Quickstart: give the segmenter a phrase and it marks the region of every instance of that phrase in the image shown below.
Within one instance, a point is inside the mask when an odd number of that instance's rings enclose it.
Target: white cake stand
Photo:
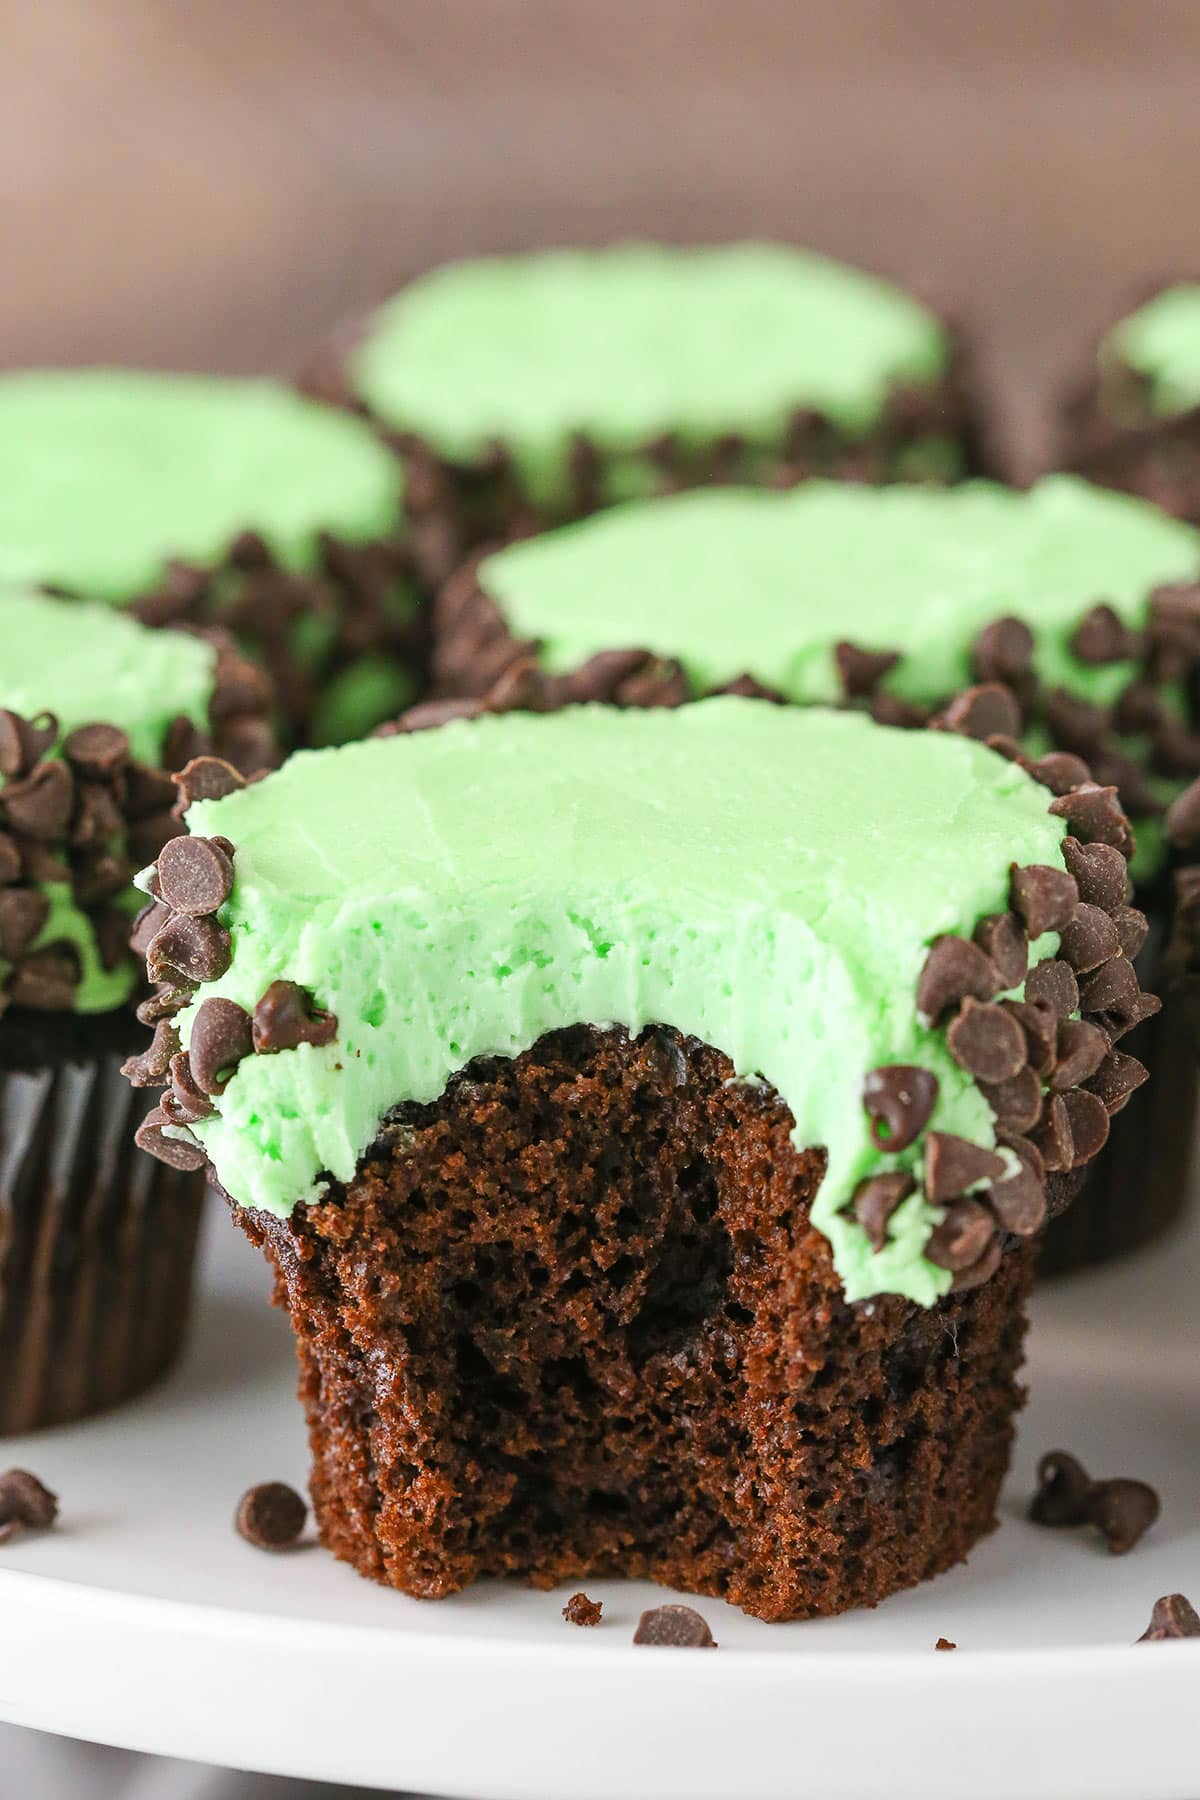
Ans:
[[[714,1602],[698,1601],[721,1645],[715,1654],[633,1648],[629,1640],[640,1609],[664,1598],[661,1589],[602,1581],[588,1587],[605,1605],[600,1628],[580,1631],[559,1616],[564,1597],[490,1585],[441,1604],[417,1603],[367,1584],[317,1548],[271,1557],[241,1542],[229,1518],[244,1487],[271,1476],[303,1484],[306,1462],[286,1323],[268,1309],[264,1267],[216,1213],[207,1242],[205,1296],[186,1365],[150,1398],[97,1422],[0,1445],[0,1466],[29,1465],[63,1497],[62,1529],[0,1549],[0,1720],[121,1746],[238,1767],[475,1800],[798,1800],[965,1800],[1196,1800],[1200,1793],[1200,1641],[1134,1646],[1158,1595],[1180,1589],[1200,1604],[1200,1227],[1118,1268],[1048,1288],[1037,1299],[1031,1375],[1033,1390],[1000,1528],[965,1567],[873,1611],[813,1624],[766,1627]],[[1098,1474],[1139,1474],[1160,1488],[1165,1515],[1130,1556],[1112,1559],[1089,1534],[1039,1530],[1022,1517],[1038,1453],[1068,1446]],[[953,1655],[933,1650],[939,1635],[958,1643]]]

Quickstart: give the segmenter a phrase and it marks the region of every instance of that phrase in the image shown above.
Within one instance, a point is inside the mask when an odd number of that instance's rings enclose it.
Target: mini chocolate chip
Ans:
[[[971,940],[948,934],[935,938],[919,976],[917,995],[918,1013],[933,1024],[949,1009],[967,997],[985,1001],[992,999],[1001,988],[1001,977],[991,959]]]
[[[1155,1602],[1147,1629],[1137,1641],[1142,1642],[1164,1641],[1200,1636],[1200,1616],[1185,1596],[1176,1593],[1164,1596]]]
[[[1059,747],[1087,758],[1092,757],[1102,749],[1111,730],[1112,720],[1108,710],[1090,703],[1060,686],[1051,692],[1046,703],[1047,722],[1052,736]]]
[[[664,1647],[717,1647],[704,1617],[688,1605],[668,1604],[642,1612],[633,1640],[634,1644]]]
[[[1111,914],[1124,905],[1129,889],[1128,865],[1120,851],[1110,845],[1101,843],[1083,844],[1073,836],[1067,836],[1063,841],[1062,849],[1067,868],[1076,880],[1080,902],[1096,906]]]
[[[254,1047],[251,1018],[247,1011],[228,998],[217,996],[204,1000],[193,1018],[189,1050],[192,1075],[201,1090],[210,1095],[223,1094],[229,1077],[242,1059],[252,1053]]]
[[[898,653],[891,651],[874,652],[842,640],[835,645],[834,655],[845,698],[850,699],[866,697],[872,694],[882,679],[900,660]]]
[[[991,1108],[998,1126],[1008,1131],[1022,1134],[1038,1122],[1042,1108],[1041,1085],[1032,1067],[1025,1066],[1015,1075],[999,1083],[979,1082],[981,1092]]]
[[[160,1105],[148,1112],[135,1133],[135,1141],[139,1147],[170,1167],[183,1172],[191,1172],[205,1167],[206,1157],[203,1148],[189,1133],[184,1136],[166,1136],[165,1128],[173,1122]]]
[[[1070,920],[1078,904],[1078,891],[1074,879],[1068,871],[1047,865],[1033,865],[1019,866],[1015,863],[1010,866],[1010,900],[1013,908],[1023,920],[1030,938],[1035,939],[1050,930],[1061,931]]]
[[[1015,737],[1021,730],[1020,707],[1012,691],[1002,684],[993,682],[969,688],[955,697],[939,716],[946,729],[984,742],[992,736]]]
[[[1041,1120],[1029,1133],[1030,1140],[1041,1153],[1047,1170],[1057,1172],[1067,1171],[1074,1166],[1074,1147],[1069,1116],[1063,1095],[1052,1095],[1045,1103]]]
[[[1024,925],[1014,912],[1003,912],[990,915],[981,920],[973,935],[974,941],[989,958],[996,968],[1004,988],[1016,988],[1022,981],[1028,968],[1028,941]]]
[[[1098,1095],[1077,1087],[1061,1095],[1069,1123],[1072,1146],[1071,1168],[1079,1168],[1094,1158],[1107,1142],[1110,1129],[1109,1113]]]
[[[125,821],[111,788],[98,782],[80,779],[76,785],[75,803],[69,841],[73,847],[84,848],[103,846],[123,829]]]
[[[978,1080],[994,1084],[1016,1075],[1026,1061],[1026,1037],[1019,1023],[1000,1006],[979,1002],[968,996],[947,1031],[948,1048],[955,1061]]]
[[[27,951],[46,923],[50,912],[50,901],[47,895],[39,890],[10,887],[0,892],[0,956],[14,962]]]
[[[165,767],[174,771],[182,769],[186,764],[211,750],[211,745],[206,736],[187,715],[180,714],[170,721],[165,734],[162,751],[162,759]]]
[[[288,1550],[295,1547],[303,1532],[307,1521],[308,1507],[302,1496],[288,1484],[276,1481],[269,1481],[252,1486],[241,1498],[235,1516],[235,1528],[242,1537],[257,1548],[272,1551]]]
[[[1041,1002],[1051,1007],[1058,1016],[1065,1017],[1076,1011],[1079,1005],[1079,988],[1074,972],[1066,962],[1059,959],[1047,959],[1035,965],[1027,976],[1024,991],[1026,1002]]]
[[[944,1652],[954,1651],[958,1647],[956,1642],[948,1639],[943,1636],[939,1636],[935,1643],[935,1651]]]
[[[1080,1009],[1085,1013],[1129,1012],[1135,1008],[1140,995],[1136,974],[1131,964],[1123,956],[1115,955],[1084,979],[1080,985]]]
[[[1168,807],[1165,817],[1165,829],[1170,842],[1179,849],[1190,849],[1200,842],[1200,778],[1190,784]]]
[[[20,851],[16,842],[8,832],[0,832],[0,885],[8,885],[19,880],[22,869],[22,861]]]
[[[151,994],[136,1007],[136,1017],[142,1024],[153,1027],[162,1019],[172,1017],[189,1004],[196,992],[196,983],[171,981],[159,984]]]
[[[1060,1092],[1085,1083],[1098,1071],[1110,1050],[1109,1038],[1099,1027],[1086,1021],[1065,1018],[1057,1023],[1057,1060],[1050,1084],[1053,1091]]]
[[[986,625],[976,638],[972,650],[973,667],[982,682],[1010,681],[1026,673],[1031,667],[1034,648],[1033,634],[1023,620],[1011,616],[1003,616]]]
[[[437,729],[458,719],[472,719],[481,716],[487,709],[482,699],[465,697],[423,702],[407,710],[394,724],[381,726],[376,734],[382,736],[409,734],[429,729]]]
[[[569,1622],[580,1627],[595,1627],[600,1623],[602,1612],[602,1603],[591,1600],[587,1595],[581,1592],[572,1595],[562,1610],[562,1616]]]
[[[900,729],[921,729],[927,724],[929,716],[928,709],[890,693],[880,692],[871,697],[868,711],[873,720],[880,725]]]
[[[1088,1516],[1088,1504],[1093,1486],[1092,1479],[1079,1461],[1067,1451],[1054,1450],[1042,1455],[1037,1466],[1037,1488],[1030,1505],[1029,1517],[1033,1522],[1052,1527],[1072,1527],[1086,1523]]]
[[[959,1272],[971,1267],[983,1256],[995,1233],[995,1222],[987,1208],[973,1200],[959,1200],[947,1207],[945,1216],[932,1232],[925,1246],[925,1257],[936,1265],[952,1272]]]
[[[125,810],[128,817],[134,821],[169,810],[175,802],[177,795],[174,778],[166,771],[133,762],[125,773]]]
[[[1138,654],[1140,645],[1136,634],[1128,628],[1110,605],[1098,604],[1082,617],[1070,639],[1070,648],[1080,661],[1094,665],[1101,665],[1134,658]]]
[[[188,980],[200,982],[218,979],[228,969],[231,959],[231,935],[211,917],[196,918],[174,913],[152,940],[146,958],[147,971],[151,981],[157,981],[176,972]]]
[[[1121,906],[1112,914],[1117,933],[1119,948],[1127,960],[1132,962],[1144,946],[1149,934],[1149,925],[1145,914],[1135,907]]]
[[[130,746],[127,734],[117,726],[105,722],[79,726],[66,737],[63,747],[64,755],[79,774],[96,781],[111,781],[129,762]]]
[[[1060,955],[1080,974],[1092,971],[1120,951],[1120,944],[1116,927],[1109,914],[1096,906],[1080,903],[1060,932]]]
[[[161,1086],[167,1081],[172,1058],[180,1051],[180,1041],[177,1029],[169,1019],[161,1019],[155,1024],[152,1042],[145,1051],[126,1060],[122,1067],[122,1075],[136,1088]]]
[[[565,689],[566,698],[573,702],[602,701],[612,703],[622,683],[643,668],[649,653],[642,648],[603,650],[594,654],[567,677]]]
[[[176,912],[193,917],[202,917],[215,913],[228,897],[232,889],[233,875],[231,860],[224,850],[212,840],[201,837],[176,836],[163,846],[157,865],[159,892],[162,900]]]
[[[1088,1499],[1087,1520],[1098,1527],[1104,1536],[1110,1553],[1120,1555],[1132,1549],[1158,1518],[1161,1510],[1159,1498],[1155,1490],[1143,1481],[1129,1478],[1115,1478],[1093,1483]]]
[[[100,907],[91,914],[91,923],[102,968],[110,972],[126,963],[129,955],[128,942],[128,918],[124,913],[112,907]]]
[[[158,900],[151,900],[141,908],[135,918],[129,940],[131,951],[144,960],[155,937],[171,917],[170,910]]]
[[[1002,734],[992,734],[984,740],[987,746],[1005,759],[1016,763],[1028,770],[1029,762],[1025,749],[1018,738]]]
[[[81,978],[81,967],[78,952],[74,946],[66,943],[57,943],[27,953],[16,965],[10,978],[8,991],[11,1003],[39,1011],[69,1011],[74,1007],[75,991]]]
[[[1134,1056],[1111,1050],[1101,1063],[1088,1085],[1090,1090],[1100,1098],[1111,1117],[1122,1110],[1131,1096],[1148,1078],[1148,1069]]]
[[[81,852],[72,859],[72,894],[77,904],[86,910],[106,899],[111,899],[129,887],[133,872],[127,859],[119,853],[109,850]],[[126,938],[128,938],[128,925],[126,921]]]
[[[155,861],[165,844],[179,833],[179,819],[174,809],[146,815],[130,824],[127,841],[129,850],[140,866]]]
[[[1126,817],[1119,804],[1116,787],[1085,784],[1053,800],[1048,811],[1053,815],[1066,819],[1075,835],[1085,842],[1103,842],[1112,845],[1128,858],[1132,854],[1134,846],[1133,835]]]
[[[1022,1237],[1032,1236],[1044,1223],[1047,1205],[1044,1185],[1032,1161],[1021,1159],[1016,1171],[1004,1179],[993,1184],[988,1192],[987,1201],[996,1219],[1004,1229]]]
[[[1060,750],[1047,753],[1029,765],[1029,771],[1033,778],[1057,796],[1065,795],[1081,784],[1090,780],[1090,771],[1085,761],[1069,752]]]
[[[58,723],[55,715],[45,711],[31,720],[4,708],[0,713],[0,775],[11,780],[25,775],[54,742],[58,731]]]
[[[252,1023],[253,1046],[256,1053],[262,1054],[293,1049],[303,1044],[323,1046],[334,1041],[337,1031],[337,1015],[315,1007],[310,993],[297,983],[277,979],[267,989],[255,1007]]]
[[[197,1084],[193,1076],[189,1057],[186,1052],[180,1052],[173,1057],[170,1064],[171,1094],[175,1104],[171,1114],[175,1121],[188,1124],[211,1117],[215,1110],[209,1097]]]
[[[1163,703],[1155,686],[1144,678],[1136,677],[1122,690],[1116,702],[1112,721],[1119,732],[1130,734],[1152,733],[1165,718]]]
[[[1054,1066],[1057,1050],[1058,1012],[1045,998],[1021,1001],[1005,1000],[999,1004],[1020,1024],[1026,1040],[1026,1058],[1036,1076],[1046,1076]]]
[[[181,809],[185,810],[195,802],[220,799],[246,786],[244,779],[232,765],[218,757],[203,755],[190,759],[174,778],[178,792]]]
[[[978,1185],[1002,1179],[1006,1173],[1006,1163],[999,1155],[956,1135],[932,1130],[926,1138],[924,1163],[925,1191],[933,1204],[945,1204]]]
[[[999,1266],[1002,1256],[1002,1242],[999,1234],[995,1234],[978,1260],[964,1269],[954,1272],[950,1287],[950,1293],[961,1293],[977,1288],[989,1280]]]
[[[907,1171],[898,1170],[882,1172],[859,1182],[852,1197],[852,1204],[855,1217],[866,1233],[874,1251],[881,1250],[887,1240],[887,1226],[892,1214],[903,1200],[915,1190],[915,1182]]]
[[[55,1524],[59,1509],[58,1497],[33,1474],[23,1469],[13,1468],[0,1475],[0,1542],[7,1542],[21,1529],[47,1530]]]
[[[37,765],[29,775],[9,782],[0,795],[10,825],[17,831],[42,842],[50,842],[65,837],[69,826],[74,802],[74,781],[67,765],[60,761],[47,761]]]
[[[870,1135],[877,1148],[891,1152],[901,1151],[913,1143],[931,1116],[939,1090],[937,1078],[921,1065],[884,1065],[867,1073],[863,1085],[863,1103],[870,1118]]]

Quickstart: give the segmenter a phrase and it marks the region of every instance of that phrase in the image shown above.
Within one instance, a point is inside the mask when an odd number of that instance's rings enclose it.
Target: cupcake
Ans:
[[[1194,685],[1200,662],[1200,535],[1147,504],[1059,475],[1023,493],[988,484],[880,489],[813,481],[790,493],[715,490],[624,508],[473,560],[447,585],[434,608],[434,701],[411,711],[409,728],[484,709],[550,708],[587,698],[625,705],[672,705],[714,690],[754,692],[797,704],[845,704],[895,724],[951,723],[976,735],[1015,738],[1061,782],[1091,778],[1116,788],[1137,832],[1133,872],[1153,929],[1139,967],[1148,986],[1162,986],[1169,910],[1167,811],[1200,764]],[[1090,1175],[1087,1198],[1048,1234],[1044,1254],[1047,1269],[1096,1261],[1143,1244],[1171,1223],[1185,1202],[1196,1080],[1178,1016],[1147,1022],[1136,1045],[1139,1057],[1164,1073],[1132,1106],[1110,1153]],[[975,695],[968,715],[953,697],[970,679],[989,684],[986,704]],[[1180,806],[1168,815],[1180,836]]]
[[[1063,464],[1109,486],[1143,495],[1179,517],[1200,524],[1200,283],[1181,281],[1162,284],[1104,333],[1063,409],[1061,451]]]
[[[177,830],[171,773],[197,752],[255,747],[254,767],[263,762],[266,692],[230,647],[195,635],[151,630],[107,607],[14,588],[0,590],[6,649],[0,663],[0,1368],[0,1436],[67,1421],[129,1397],[153,1380],[174,1358],[184,1327],[203,1181],[199,1174],[152,1163],[134,1149],[149,1104],[122,1079],[122,1063],[144,1047],[145,1033],[131,1012],[143,974],[127,940],[140,901],[131,877]]]
[[[420,629],[404,529],[402,472],[397,461],[362,422],[317,405],[274,383],[91,369],[21,372],[0,376],[0,581],[18,581],[112,602],[149,624],[223,625],[269,671],[281,700],[283,728],[294,741],[335,741],[360,734],[414,697]]]
[[[742,242],[703,250],[640,244],[459,262],[420,278],[323,353],[305,379],[311,390],[367,412],[407,456],[416,539],[430,578],[442,580],[471,543],[567,520],[613,502],[716,481],[776,485],[818,472],[869,481],[954,479],[982,464],[982,421],[955,332],[931,310],[875,277],[797,248]]]
[[[769,1620],[866,1605],[957,1562],[992,1524],[1017,1404],[1025,1299],[1043,1220],[1068,1202],[1142,1071],[1120,1040],[1151,1003],[1113,935],[1137,936],[1116,878],[1131,835],[1109,789],[1053,789],[969,736],[889,729],[858,713],[781,707],[729,695],[675,710],[575,707],[544,717],[516,713],[299,756],[250,788],[212,762],[184,778],[187,835],[167,844],[145,882],[157,898],[147,962],[168,1005],[186,968],[186,1000],[158,1047],[171,1081],[155,1124],[162,1149],[206,1160],[245,1230],[272,1258],[297,1337],[314,1462],[312,1489],[323,1542],[364,1574],[417,1596],[441,1596],[487,1574],[544,1584],[602,1574],[640,1576],[728,1599]]]

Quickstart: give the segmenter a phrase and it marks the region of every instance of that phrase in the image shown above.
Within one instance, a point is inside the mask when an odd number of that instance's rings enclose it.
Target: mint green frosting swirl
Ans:
[[[1184,284],[1166,287],[1142,307],[1122,320],[1103,340],[1100,354],[1102,364],[1123,363],[1145,378],[1152,411],[1166,417],[1200,405],[1200,284]]]
[[[675,1027],[723,1050],[741,1078],[767,1080],[793,1110],[796,1145],[825,1147],[829,1165],[813,1211],[850,1299],[886,1290],[932,1304],[951,1279],[922,1255],[934,1216],[918,1191],[893,1216],[889,1241],[877,1254],[844,1208],[859,1178],[882,1167],[915,1166],[921,1146],[891,1157],[872,1147],[860,1096],[864,1073],[885,1062],[921,1063],[936,1072],[941,1092],[932,1125],[992,1147],[992,1115],[978,1090],[916,1014],[915,987],[930,941],[1006,906],[1011,863],[1061,863],[1062,823],[1048,814],[1048,795],[1016,766],[963,737],[882,729],[861,715],[724,698],[669,712],[580,708],[545,717],[514,714],[331,751],[300,753],[268,780],[188,811],[188,830],[235,843],[234,890],[219,916],[232,935],[231,968],[197,998],[224,993],[250,1011],[273,979],[297,980],[339,1018],[336,1042],[244,1059],[197,1135],[234,1200],[280,1215],[320,1193],[327,1176],[348,1180],[384,1114],[398,1102],[435,1100],[451,1075],[479,1054],[517,1055],[548,1031],[572,1024]],[[188,1044],[195,1005],[180,1017]]]

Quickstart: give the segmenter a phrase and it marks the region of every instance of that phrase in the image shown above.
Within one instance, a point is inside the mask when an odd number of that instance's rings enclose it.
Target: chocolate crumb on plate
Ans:
[[[1162,1597],[1155,1602],[1148,1627],[1137,1641],[1142,1642],[1162,1641],[1200,1636],[1200,1616],[1187,1598],[1178,1592]]]
[[[600,1623],[602,1612],[602,1603],[590,1599],[586,1594],[579,1592],[570,1597],[562,1612],[564,1619],[578,1627],[594,1627]]]
[[[661,1647],[717,1647],[706,1620],[695,1609],[682,1604],[674,1603],[643,1611],[633,1638],[634,1644]]]
[[[0,1545],[9,1542],[24,1529],[46,1530],[56,1522],[59,1506],[58,1497],[30,1472],[15,1468],[0,1475]]]
[[[936,1651],[953,1651],[957,1649],[957,1643],[943,1636],[939,1636],[934,1647]]]
[[[236,1529],[244,1539],[258,1548],[271,1551],[288,1550],[296,1545],[305,1527],[308,1509],[305,1500],[289,1485],[275,1480],[254,1485],[241,1497],[235,1518]]]

